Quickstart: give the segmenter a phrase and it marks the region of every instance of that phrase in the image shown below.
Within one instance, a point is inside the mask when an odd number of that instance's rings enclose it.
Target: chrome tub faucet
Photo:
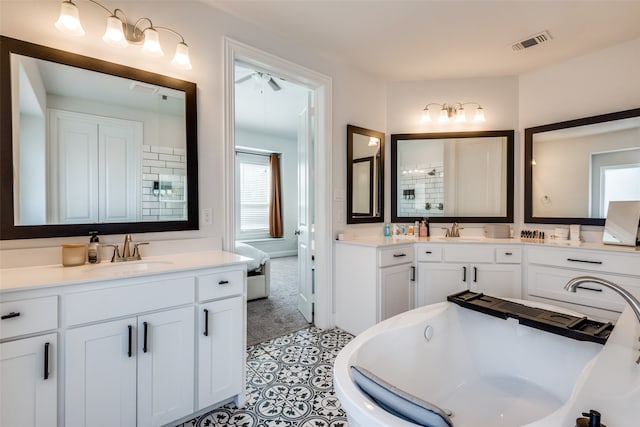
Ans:
[[[633,295],[625,289],[618,285],[610,281],[592,276],[578,276],[568,281],[564,288],[566,290],[575,293],[582,283],[595,283],[611,289],[620,295],[631,307],[640,324],[640,301]],[[640,364],[640,358],[639,356],[635,363]]]

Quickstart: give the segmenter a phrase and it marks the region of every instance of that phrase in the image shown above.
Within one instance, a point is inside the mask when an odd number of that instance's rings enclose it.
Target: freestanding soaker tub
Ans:
[[[514,320],[505,320],[473,311],[445,302],[422,307],[399,315],[376,325],[355,338],[338,355],[334,369],[334,380],[336,392],[347,413],[350,427],[409,426],[417,425],[383,409],[354,382],[350,367],[355,366],[363,368],[400,390],[452,413],[451,420],[456,427],[500,427],[533,426],[564,427],[566,420],[577,414],[567,414],[573,407],[566,404],[574,395],[603,348],[601,344],[576,340],[520,325]]]

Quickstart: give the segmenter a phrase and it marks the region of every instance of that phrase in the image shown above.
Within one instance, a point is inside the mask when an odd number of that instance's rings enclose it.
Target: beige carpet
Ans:
[[[297,309],[297,288],[298,284],[297,263],[297,257],[289,257],[275,258],[271,259],[271,268],[270,297],[262,299],[247,302],[247,346],[254,345],[304,328],[310,325]]]

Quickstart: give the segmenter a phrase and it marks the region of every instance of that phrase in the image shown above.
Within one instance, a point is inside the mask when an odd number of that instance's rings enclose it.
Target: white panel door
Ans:
[[[99,127],[99,174],[100,222],[130,222],[139,220],[141,213],[140,195],[141,191],[140,160],[139,150],[142,137],[142,124],[135,122],[119,121],[115,123],[101,123]]]
[[[298,228],[296,232],[298,239],[298,309],[309,323],[313,321],[313,294],[311,249],[312,241],[311,231],[312,227],[312,214],[313,208],[311,204],[313,200],[312,183],[312,117],[311,94],[309,94],[308,106],[299,114],[298,137]]]
[[[56,367],[57,337],[56,333],[46,335],[7,342],[0,344],[0,427],[42,427],[55,426],[57,422],[57,371]],[[47,364],[45,364],[45,352],[47,356]],[[47,373],[45,380],[45,369]]]
[[[65,377],[65,427],[91,427],[136,426],[136,356],[135,335],[136,319],[130,318],[70,330],[66,332]]]
[[[49,220],[53,223],[92,223],[98,221],[99,213],[98,190],[98,126],[97,122],[72,113],[52,110],[50,114],[51,142],[50,162],[49,195],[48,202],[51,207]]]
[[[417,307],[445,301],[448,295],[468,289],[467,281],[469,280],[469,268],[466,264],[444,263],[419,263],[418,270],[418,275],[419,279],[417,295]]]
[[[243,297],[236,297],[200,305],[198,315],[199,323],[198,334],[199,338],[198,355],[198,404],[196,410],[203,409],[230,397],[241,393],[243,388],[242,379],[242,373],[244,362],[244,352],[242,347],[243,303]]]
[[[411,279],[411,264],[404,264],[402,265],[380,268],[380,285],[381,299],[380,303],[381,311],[379,321],[381,321],[414,308],[414,291]]]
[[[194,412],[194,349],[195,345],[194,330],[194,307],[186,307],[140,316],[138,321],[138,426],[160,426],[190,414]]]

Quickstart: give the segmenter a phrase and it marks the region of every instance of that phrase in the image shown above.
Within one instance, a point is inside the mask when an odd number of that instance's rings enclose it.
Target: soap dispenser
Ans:
[[[90,242],[88,246],[88,263],[100,263],[100,249],[98,233],[97,231],[92,231],[94,232],[90,232],[91,237],[90,238]]]
[[[589,413],[583,413],[582,415],[589,418],[576,418],[576,427],[607,427],[603,424],[601,424],[601,414],[597,411],[591,409]]]

